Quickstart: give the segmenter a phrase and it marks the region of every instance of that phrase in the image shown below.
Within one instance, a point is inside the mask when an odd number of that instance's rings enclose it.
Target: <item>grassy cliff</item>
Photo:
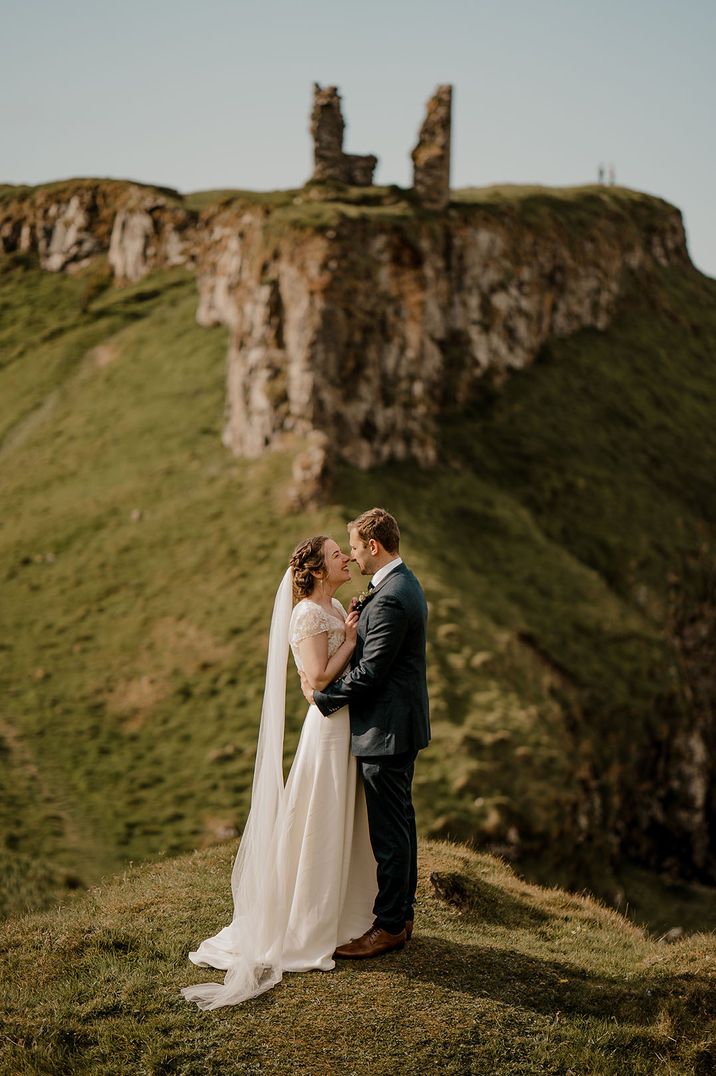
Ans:
[[[328,504],[319,512],[288,515],[284,507],[291,460],[278,452],[257,461],[235,460],[221,447],[226,331],[196,326],[196,281],[183,269],[158,272],[129,287],[112,286],[101,258],[75,276],[41,273],[29,256],[11,255],[0,264],[0,559],[4,591],[0,615],[0,823],[4,907],[9,912],[44,906],[133,861],[210,846],[243,826],[260,708],[267,627],[275,588],[293,544],[314,531],[344,534],[344,521],[368,504],[383,503],[401,519],[405,557],[423,580],[431,607],[430,683],[435,739],[417,771],[416,798],[423,832],[484,842],[540,878],[593,888],[656,923],[664,911],[650,906],[631,863],[668,873],[650,887],[667,895],[674,876],[707,877],[713,837],[696,849],[689,795],[688,729],[709,715],[709,618],[713,598],[716,284],[690,269],[660,271],[635,285],[608,332],[584,332],[549,346],[532,368],[485,390],[468,413],[456,411],[444,425],[441,466],[429,472],[396,465],[368,474],[340,468]],[[716,927],[702,890],[689,890],[681,903],[691,926]],[[285,758],[290,759],[302,718],[302,700],[292,679]],[[597,212],[565,193],[564,227],[578,226],[580,212]],[[534,213],[548,194],[534,192]]]
[[[423,842],[415,935],[403,952],[368,962],[345,962],[330,973],[289,974],[274,990],[242,1006],[202,1013],[180,996],[180,987],[224,975],[189,963],[185,954],[202,938],[227,923],[231,912],[229,878],[234,842],[139,868],[88,892],[74,905],[9,921],[0,935],[5,1005],[0,1067],[14,1076],[45,1074],[235,1073],[296,1074],[440,1074],[588,1073],[592,1074],[713,1073],[716,1062],[716,944],[713,935],[698,934],[670,946],[653,940],[618,914],[589,899],[526,884],[504,863],[461,846]]]

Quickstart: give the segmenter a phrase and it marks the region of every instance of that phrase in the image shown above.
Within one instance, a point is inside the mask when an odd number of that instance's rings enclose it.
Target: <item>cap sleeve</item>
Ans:
[[[295,607],[292,615],[290,640],[292,645],[296,645],[304,639],[328,631],[329,627],[328,619],[322,609],[312,602],[308,601],[302,601]]]

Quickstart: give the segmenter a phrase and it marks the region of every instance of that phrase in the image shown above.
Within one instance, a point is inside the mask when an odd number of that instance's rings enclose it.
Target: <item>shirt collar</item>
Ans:
[[[383,566],[373,575],[372,579],[373,587],[377,586],[391,571],[403,562],[401,557],[397,556],[396,558]]]

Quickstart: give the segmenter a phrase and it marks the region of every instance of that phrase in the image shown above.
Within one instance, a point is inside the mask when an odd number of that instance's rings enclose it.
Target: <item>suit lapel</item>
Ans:
[[[374,597],[397,573],[406,574],[408,570],[404,562],[403,562],[394,569],[376,586],[371,590],[369,599],[364,602],[360,615],[360,620],[363,621],[364,614],[366,613]],[[359,636],[361,643],[360,647],[356,647],[351,658],[351,667],[354,668],[358,663],[362,649],[364,636]]]
[[[393,578],[399,573],[404,574],[407,569],[404,562],[403,562],[388,573],[381,582],[370,591],[370,599],[366,602],[366,606],[382,588]]]

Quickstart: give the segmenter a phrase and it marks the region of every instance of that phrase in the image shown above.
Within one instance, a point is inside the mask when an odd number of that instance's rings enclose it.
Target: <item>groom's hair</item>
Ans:
[[[394,517],[383,508],[373,508],[364,512],[355,519],[348,523],[347,527],[349,534],[351,530],[356,529],[361,540],[365,544],[372,539],[380,543],[388,553],[399,553],[400,531],[397,522]]]

